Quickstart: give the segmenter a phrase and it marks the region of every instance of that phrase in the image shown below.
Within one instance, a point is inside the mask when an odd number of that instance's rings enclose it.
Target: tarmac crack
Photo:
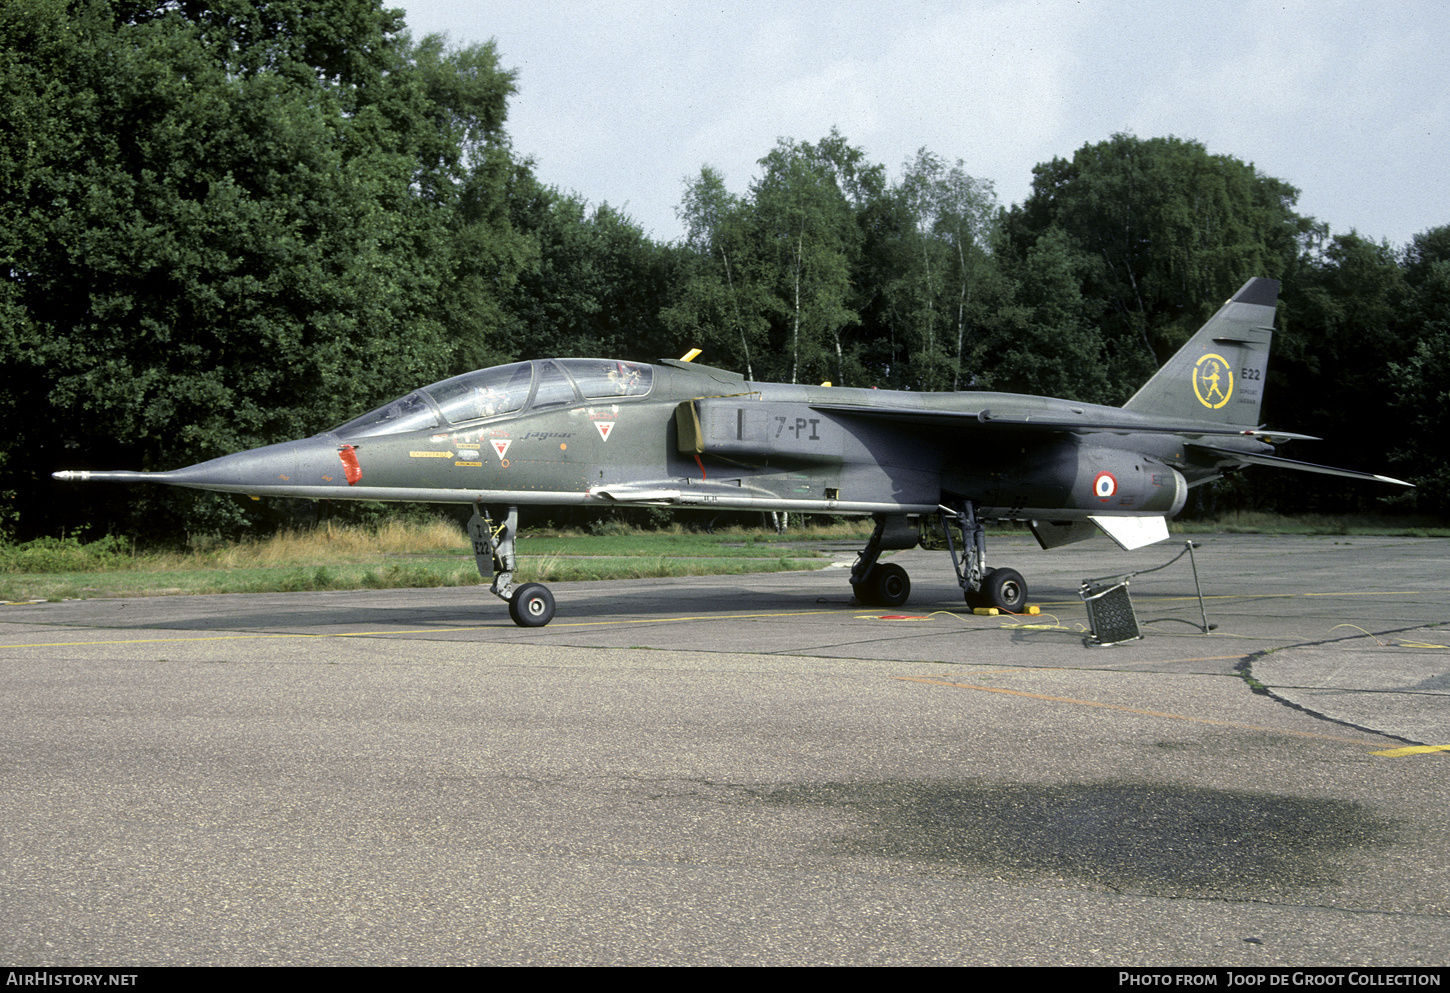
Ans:
[[[1283,706],[1318,720],[1407,744],[1425,746],[1429,743],[1332,716],[1286,698],[1254,675],[1254,662],[1274,654],[1296,649],[1322,647],[1368,637],[1378,642],[1380,638],[1425,628],[1424,623],[1375,632],[1362,631],[1358,634],[1307,641],[1251,653],[1235,666],[1235,670],[1254,694],[1266,697]],[[1367,690],[1355,692],[1377,692]]]

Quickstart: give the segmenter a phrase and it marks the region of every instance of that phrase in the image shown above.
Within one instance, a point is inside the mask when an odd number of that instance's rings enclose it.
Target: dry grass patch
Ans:
[[[356,562],[374,560],[380,555],[444,553],[468,553],[472,549],[464,530],[452,521],[437,519],[424,523],[391,521],[375,527],[337,525],[331,522],[306,531],[284,531],[265,539],[249,539],[197,554],[206,565],[221,568],[251,568],[313,563]]]

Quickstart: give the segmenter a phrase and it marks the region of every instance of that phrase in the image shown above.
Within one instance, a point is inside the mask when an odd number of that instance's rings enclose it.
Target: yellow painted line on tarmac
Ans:
[[[0,650],[11,648],[68,647],[163,643],[207,642],[236,640],[301,638],[321,639],[426,634],[445,634],[498,629],[514,630],[513,625],[489,624],[463,627],[437,627],[424,629],[396,630],[390,629],[331,633],[275,632],[213,636],[167,637],[33,643],[0,644]],[[682,621],[723,620],[788,617],[835,613],[827,610],[721,615],[678,616],[581,622],[552,622],[548,629],[576,627],[678,622]]]
[[[839,611],[827,610],[812,610],[808,611],[780,612],[769,612],[733,615],[723,615],[715,614],[692,616],[648,618],[587,622],[568,622],[561,624],[552,621],[549,626],[575,627],[620,624],[657,623],[671,621],[722,620],[803,616],[839,613]]]
[[[1254,593],[1203,595],[1202,600],[1227,600],[1314,597],[1394,596],[1417,595],[1447,592],[1439,589],[1424,589],[1409,591],[1343,591],[1288,593]],[[1193,595],[1171,596],[1141,593],[1135,595],[1134,600],[1158,602],[1197,601],[1200,597]]]
[[[1113,710],[1160,718],[1241,729],[1355,744],[1362,746],[1366,744],[1365,740],[1317,733],[1259,726],[1224,720],[1156,711],[1097,701],[1063,697],[1004,688],[958,683],[926,677],[898,676],[894,679],[925,683],[1073,705]]]
[[[1340,591],[1326,592],[1214,594],[1201,596],[1203,601],[1225,601],[1279,599],[1315,597],[1405,596],[1410,595],[1442,594],[1450,591],[1442,589],[1424,589],[1411,591]],[[1142,604],[1157,604],[1183,602],[1196,602],[1201,598],[1192,595],[1174,596],[1158,595],[1141,592],[1134,593],[1134,602]],[[1065,600],[1061,601],[1038,601],[1041,607],[1063,608],[1081,606],[1081,600]]]
[[[333,637],[329,635],[258,633],[220,636],[125,639],[36,643],[0,644],[0,649],[17,648],[92,646],[137,644],[197,642],[205,642],[235,640],[250,640],[272,638],[314,638]]]
[[[1289,595],[1306,596],[1360,596],[1409,595],[1440,592],[1444,590],[1413,590],[1411,591],[1349,591],[1291,594]]]
[[[1435,746],[1408,746],[1399,748],[1370,752],[1374,755],[1388,757],[1400,757],[1409,755],[1439,752],[1450,752],[1450,745],[1437,745]]]

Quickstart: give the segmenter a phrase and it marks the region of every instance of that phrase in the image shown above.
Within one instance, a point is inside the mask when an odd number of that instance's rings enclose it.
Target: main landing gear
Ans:
[[[939,514],[959,585],[969,608],[994,607],[1004,612],[1019,613],[1025,609],[1028,596],[1027,584],[1020,573],[1012,569],[987,569],[985,529],[976,517],[974,504],[967,500],[954,507],[940,506]],[[877,515],[875,531],[853,565],[850,582],[857,600],[869,606],[900,606],[908,600],[911,581],[904,569],[894,563],[878,564],[877,559],[882,551],[915,547],[920,537],[908,518]],[[954,528],[960,537],[960,552],[952,534]]]
[[[1027,605],[1028,590],[1025,579],[1014,569],[988,569],[986,565],[986,549],[985,528],[976,517],[974,505],[969,501],[963,501],[954,507],[940,506],[939,513],[955,570],[967,604],[971,608],[993,608],[1010,613],[1021,613]],[[957,528],[962,544],[960,557],[952,538],[952,527]]]
[[[512,575],[515,565],[515,539],[517,532],[517,507],[509,507],[503,523],[496,526],[483,504],[474,504],[474,513],[467,526],[472,541],[477,567],[482,577],[492,577],[491,592],[508,602],[510,618],[521,627],[541,627],[549,623],[555,612],[554,597],[547,587],[537,583],[513,584]]]
[[[854,595],[860,603],[871,606],[901,606],[909,599],[911,585],[908,574],[902,567],[893,563],[880,564],[876,561],[882,551],[913,548],[919,543],[920,536],[908,518],[877,515],[873,534],[853,565],[850,581]]]

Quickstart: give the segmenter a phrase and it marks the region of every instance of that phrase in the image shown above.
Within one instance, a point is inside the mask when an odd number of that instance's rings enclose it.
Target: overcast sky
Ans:
[[[1402,245],[1417,233],[1450,220],[1450,0],[1362,3],[1019,0],[1015,2],[816,0],[396,0],[415,36],[444,31],[455,46],[497,39],[503,67],[517,70],[518,94],[510,101],[507,127],[517,152],[534,157],[540,180],[623,210],[659,241],[683,234],[675,213],[685,181],[707,163],[722,172],[730,190],[742,194],[778,137],[816,142],[834,127],[894,178],[922,146],[994,184],[1002,204],[1021,202],[1029,192],[1033,166],[1125,130],[1143,138],[1172,135],[1201,141],[1211,153],[1232,155],[1302,190],[1298,210],[1343,231]]]

